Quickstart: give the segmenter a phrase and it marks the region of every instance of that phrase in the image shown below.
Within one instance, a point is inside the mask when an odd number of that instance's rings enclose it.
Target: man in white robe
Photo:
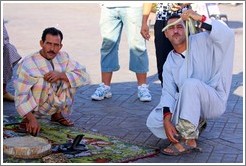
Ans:
[[[146,124],[153,134],[160,138],[167,139],[172,143],[166,148],[160,151],[168,155],[178,155],[198,148],[196,141],[199,135],[198,126],[200,117],[205,118],[215,118],[221,116],[225,111],[231,84],[234,49],[234,33],[224,22],[207,18],[203,15],[200,15],[191,10],[187,10],[181,15],[182,20],[174,25],[169,26],[164,32],[166,36],[171,42],[174,48],[169,54],[166,62],[163,67],[163,86],[162,93],[159,105],[151,112],[147,120]],[[201,27],[206,31],[193,35],[189,35],[188,47],[186,39],[184,20],[188,20],[190,18],[201,23]],[[173,16],[168,19],[168,25],[178,20],[179,16]]]

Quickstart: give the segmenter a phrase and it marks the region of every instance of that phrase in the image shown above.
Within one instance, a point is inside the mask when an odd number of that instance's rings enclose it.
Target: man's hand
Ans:
[[[149,31],[149,27],[147,23],[152,7],[153,4],[151,3],[144,3],[143,6],[143,10],[142,25],[141,30],[140,32],[144,39],[149,40],[150,36]]]
[[[170,142],[176,143],[180,142],[174,137],[178,135],[176,128],[175,128],[170,119],[171,119],[171,113],[170,115],[166,115],[168,116],[164,118],[166,119],[163,119],[164,127],[166,135]]]
[[[146,24],[142,24],[141,31],[141,35],[142,35],[144,39],[149,40],[150,38],[149,30],[149,26]]]
[[[181,6],[176,3],[172,3],[171,7],[170,8],[171,10],[175,12],[183,8],[181,7],[183,6]]]
[[[181,15],[182,20],[189,20],[187,19],[191,18],[196,21],[201,21],[202,18],[203,17],[191,9],[188,10],[184,11]]]
[[[26,115],[26,117],[28,121],[26,124],[26,131],[32,135],[36,136],[39,132],[41,127],[40,126],[40,125],[37,120],[35,116],[30,112]]]
[[[63,80],[67,82],[69,82],[66,75],[64,74],[66,73],[63,73],[55,71],[51,71],[47,73],[44,75],[44,80],[46,80],[48,82],[53,83],[58,81],[59,80]]]

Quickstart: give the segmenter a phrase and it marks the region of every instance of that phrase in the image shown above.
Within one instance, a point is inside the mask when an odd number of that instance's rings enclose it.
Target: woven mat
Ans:
[[[158,150],[153,148],[147,147],[126,141],[121,140],[114,137],[102,135],[100,134],[87,131],[84,131],[74,127],[64,127],[60,125],[54,124],[47,120],[41,120],[41,130],[38,136],[48,139],[52,144],[53,149],[57,145],[66,143],[74,139],[77,135],[82,134],[84,135],[82,142],[87,146],[88,150],[87,151],[75,156],[67,156],[62,153],[58,153],[52,152],[51,154],[40,159],[36,159],[30,160],[13,158],[6,155],[3,156],[3,162],[6,163],[61,163],[113,163],[128,162],[147,157],[151,157],[158,153]],[[15,125],[8,125],[4,127],[4,137],[11,137],[25,135],[27,134],[19,133],[15,130],[18,127]]]

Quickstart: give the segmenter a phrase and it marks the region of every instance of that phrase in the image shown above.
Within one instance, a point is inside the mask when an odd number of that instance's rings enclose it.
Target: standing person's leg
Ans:
[[[161,86],[163,83],[163,79],[162,75],[163,70],[163,66],[165,62],[169,52],[173,49],[173,47],[169,40],[167,39],[162,31],[162,30],[165,26],[166,25],[164,20],[156,20],[154,27],[154,35],[155,39],[154,40],[156,52],[156,59],[157,63],[158,77],[161,82]]]
[[[147,74],[148,73],[136,73],[137,83],[138,81],[138,86],[140,86],[144,84],[146,84]]]
[[[147,80],[147,73],[149,70],[149,64],[147,52],[145,39],[141,36],[140,31],[141,31],[142,15],[142,8],[140,7],[128,7],[130,8],[125,8],[122,18],[124,25],[125,25],[128,42],[130,50],[130,56],[129,69],[134,72],[136,73],[137,80],[138,84],[138,96],[141,101],[151,101],[151,96],[148,89]]]
[[[11,101],[14,101],[14,96],[13,96],[9,93],[7,91],[7,83],[11,80],[12,74],[12,69],[9,59],[9,54],[7,54],[5,50],[6,50],[4,46],[4,50],[3,48],[4,52],[3,63],[3,99]]]
[[[11,80],[13,73],[13,68],[18,62],[21,58],[21,57],[17,52],[16,48],[12,44],[8,43],[3,46],[3,99],[6,100],[14,102],[14,96],[10,93],[7,90],[7,83]]]
[[[7,30],[5,26],[5,21],[3,21],[3,99],[10,101],[14,101],[14,96],[9,93],[6,88],[7,88],[7,83],[10,81],[13,74],[13,68],[18,62],[21,58],[21,57],[17,51],[17,50],[14,45],[10,44],[9,41],[9,36]]]
[[[110,85],[113,73],[113,71],[115,71],[119,70],[120,66],[119,65],[118,52],[122,29],[123,24],[119,16],[119,9],[117,8],[112,8],[102,7],[101,10],[100,27],[101,33],[103,40],[100,52],[101,52],[101,72],[102,82],[91,97],[94,100],[102,100],[105,98],[109,98],[113,95],[110,91]]]
[[[102,82],[103,83],[105,84],[103,85],[110,86],[113,73],[114,72],[101,72],[101,76]]]
[[[103,40],[100,52],[101,52],[101,65],[102,77],[102,81],[105,85],[110,86],[112,76],[112,72],[115,71],[119,70],[120,66],[119,65],[118,52],[121,35],[123,25],[121,20],[119,19],[114,18],[118,16],[118,10],[117,8],[113,9],[109,9],[105,7],[102,7],[101,12],[100,25],[101,35],[103,39]]]

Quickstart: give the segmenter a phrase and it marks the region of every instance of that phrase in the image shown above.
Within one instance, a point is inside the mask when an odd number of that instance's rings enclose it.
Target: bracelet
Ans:
[[[165,119],[166,116],[172,114],[171,112],[167,112],[166,113],[165,112],[163,116]]]
[[[201,21],[202,23],[206,21],[206,16],[204,15],[202,15]]]

